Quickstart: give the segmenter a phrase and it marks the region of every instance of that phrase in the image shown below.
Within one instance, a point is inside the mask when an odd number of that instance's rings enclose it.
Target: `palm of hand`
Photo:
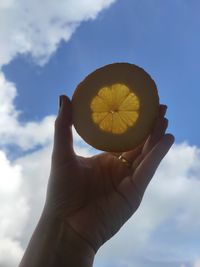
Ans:
[[[92,245],[95,250],[107,240],[115,234],[139,206],[140,200],[136,191],[132,198],[131,204],[129,201],[120,189],[120,184],[126,179],[127,183],[131,183],[131,176],[133,171],[129,168],[116,157],[109,153],[104,153],[88,158],[84,158],[79,156],[75,156],[74,159],[57,167],[52,175],[60,178],[58,179],[50,179],[56,182],[50,187],[54,189],[52,193],[55,197],[50,196],[54,201],[54,205],[66,223],[70,225],[80,236],[88,241]]]

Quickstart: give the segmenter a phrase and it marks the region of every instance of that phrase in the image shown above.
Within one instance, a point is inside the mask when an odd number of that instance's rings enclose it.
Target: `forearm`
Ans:
[[[43,213],[26,250],[19,267],[42,267],[46,266],[51,267],[68,267],[66,266],[75,267],[92,267],[94,258],[94,253],[92,249],[79,238],[76,234],[70,227],[66,227],[64,223],[54,218],[50,217],[43,212]]]

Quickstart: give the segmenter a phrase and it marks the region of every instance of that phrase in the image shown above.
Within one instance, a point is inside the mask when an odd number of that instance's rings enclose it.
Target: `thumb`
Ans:
[[[53,153],[52,158],[54,163],[61,163],[65,162],[74,158],[75,154],[73,147],[72,125],[72,111],[71,102],[70,100],[67,96],[64,95],[60,96],[60,107],[58,115],[55,122],[54,144],[53,149]]]

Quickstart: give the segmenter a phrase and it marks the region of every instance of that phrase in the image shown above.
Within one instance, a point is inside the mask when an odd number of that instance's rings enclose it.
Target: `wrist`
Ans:
[[[53,241],[55,246],[53,251],[54,257],[55,265],[50,266],[58,266],[63,267],[61,266],[82,267],[91,267],[93,263],[95,255],[95,252],[91,246],[83,239],[79,235],[72,227],[59,218],[53,214],[44,209],[40,221],[40,223],[44,225],[48,225],[50,235]]]

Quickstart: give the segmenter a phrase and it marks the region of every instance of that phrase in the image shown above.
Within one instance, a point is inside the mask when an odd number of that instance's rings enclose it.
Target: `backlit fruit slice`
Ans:
[[[156,85],[149,75],[141,68],[135,65],[127,63],[114,63],[101,68],[88,75],[77,87],[72,97],[73,123],[76,130],[81,137],[90,145],[100,150],[112,152],[122,152],[131,150],[142,144],[149,135],[154,125],[158,115],[159,103],[159,97],[157,91]]]

